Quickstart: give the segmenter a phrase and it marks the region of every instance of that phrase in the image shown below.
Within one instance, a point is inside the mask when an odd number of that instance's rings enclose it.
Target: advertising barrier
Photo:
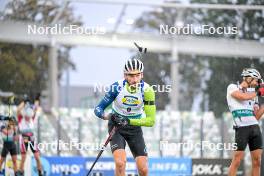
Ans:
[[[231,159],[201,159],[179,158],[173,158],[166,157],[162,158],[148,158],[149,170],[149,175],[152,176],[192,176],[227,176],[228,168],[231,162]],[[94,157],[87,157],[89,158],[81,157],[41,157],[42,166],[45,172],[45,176],[85,176],[93,163],[95,159]],[[107,157],[103,158],[100,158],[96,164],[92,173],[91,176],[114,176],[115,164],[113,158]],[[126,169],[126,176],[138,176],[135,160],[132,158],[127,158]],[[6,175],[13,175],[11,160],[9,157],[6,162]],[[31,171],[32,176],[38,176],[36,162],[32,156]],[[237,175],[241,176],[245,175],[244,163],[242,162],[237,174]]]

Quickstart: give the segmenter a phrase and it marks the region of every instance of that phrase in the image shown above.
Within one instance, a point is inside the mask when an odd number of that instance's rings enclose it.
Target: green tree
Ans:
[[[179,57],[179,71],[180,83],[179,87],[180,91],[179,104],[179,110],[183,111],[191,109],[195,98],[202,88],[200,84],[200,77],[206,74],[203,69],[207,67],[207,63],[202,60],[196,59],[196,56],[184,55],[181,54]],[[172,80],[170,78],[170,53],[164,54],[154,54],[152,53],[143,58],[144,63],[146,68],[144,79],[152,84],[158,85],[171,84]],[[174,26],[175,20],[180,18],[184,21],[185,16],[179,17],[180,15],[176,9],[168,8],[160,8],[153,11],[143,13],[142,18],[139,18],[136,22],[135,30],[139,30],[147,32],[151,32],[155,34],[159,34],[159,29],[160,25]],[[157,101],[158,109],[164,109],[169,102],[169,93],[165,92],[155,94],[157,95]]]
[[[226,89],[228,85],[233,82],[241,81],[241,73],[244,67],[253,67],[259,70],[263,75],[263,61],[259,58],[248,58],[232,57],[228,58],[216,57],[212,57],[204,56],[206,57],[197,56],[197,58],[202,58],[209,61],[211,76],[207,81],[207,85],[205,90],[204,88],[204,94],[208,95],[209,106],[209,110],[213,110],[217,117],[221,117],[222,113],[229,110],[226,103]],[[203,36],[229,38],[262,41],[264,38],[264,34],[263,25],[264,21],[263,12],[259,10],[253,11],[244,11],[234,10],[230,11],[224,10],[203,10],[192,10],[189,14],[194,14],[192,18],[188,14],[189,18],[188,19],[189,23],[200,24],[207,24],[214,27],[238,27],[238,34],[234,35],[228,35],[220,34],[210,35],[208,34]],[[238,4],[259,5],[263,5],[264,3],[263,1],[259,0],[254,1],[242,0],[236,2],[229,0],[219,0],[214,3],[225,4]],[[192,3],[199,3],[199,0],[193,0]],[[212,1],[203,1],[203,3],[209,3]]]
[[[254,67],[263,72],[263,61],[258,58],[232,58],[214,57],[194,55],[180,55],[179,58],[180,69],[179,73],[180,79],[180,95],[179,99],[181,103],[179,105],[179,110],[191,110],[201,95],[203,101],[200,101],[200,110],[213,110],[217,117],[220,117],[223,112],[227,111],[226,98],[226,88],[229,83],[239,81],[242,69],[246,67]],[[187,9],[183,11],[174,9],[164,8],[159,8],[149,12],[146,12],[137,20],[136,29],[148,32],[159,33],[159,25],[175,26],[179,21],[185,25],[190,24],[197,25],[201,25],[205,24],[214,27],[222,26],[227,27],[237,26],[239,31],[237,35],[205,34],[200,37],[215,37],[241,39],[263,41],[264,32],[263,28],[264,20],[262,11],[217,10],[195,9],[193,10]],[[236,2],[229,0],[220,0],[213,2],[217,4],[248,4],[263,5],[264,1],[258,0],[254,1],[242,0]],[[162,70],[163,64],[168,62],[168,59],[163,59],[155,63],[156,70]],[[169,64],[167,64],[166,74],[156,77],[156,80],[161,80],[165,77],[170,77],[170,73]],[[154,74],[152,69],[146,69],[147,73],[145,77],[146,80],[150,79]],[[191,3],[211,3],[211,1],[192,0]],[[163,101],[162,107],[166,106],[165,102]],[[164,55],[165,58],[171,57],[168,55]],[[148,67],[149,62],[146,62],[146,68]],[[153,57],[147,59],[151,60]]]
[[[4,43],[0,43],[0,90],[5,91],[11,91],[17,94],[26,94],[30,97],[33,98],[35,94],[46,89],[48,77],[48,59],[49,47],[44,45],[31,45]],[[38,23],[36,24],[48,25],[52,22],[54,18],[60,11],[60,5],[55,1],[47,1],[27,0],[25,1],[15,0],[7,3],[6,7],[1,16],[1,20],[14,20]],[[58,78],[59,80],[64,69],[70,67],[73,69],[75,68],[69,57],[70,47],[60,46],[58,51],[59,73]],[[71,24],[82,25],[78,18],[74,16],[72,7],[67,6],[56,22],[63,25],[67,25]]]

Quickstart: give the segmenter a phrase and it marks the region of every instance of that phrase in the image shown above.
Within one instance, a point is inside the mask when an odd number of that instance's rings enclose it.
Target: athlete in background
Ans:
[[[15,141],[17,141],[19,136],[18,136],[16,127],[17,123],[15,117],[3,116],[1,116],[0,119],[1,120],[7,121],[7,123],[4,122],[1,126],[1,133],[3,142],[3,146],[1,154],[0,164],[0,168],[2,168],[2,165],[3,163],[6,159],[7,154],[10,153],[12,159],[14,174],[15,172],[15,176],[18,176],[19,174],[17,171],[17,149]],[[4,171],[2,171],[1,170],[0,175],[4,175]]]
[[[244,69],[241,75],[243,78],[242,82],[237,84],[230,84],[227,89],[227,100],[229,108],[233,116],[233,124],[235,131],[235,141],[237,145],[237,149],[234,153],[233,157],[232,162],[229,169],[229,176],[235,176],[238,168],[244,156],[244,152],[247,145],[249,145],[252,161],[252,176],[260,176],[261,157],[262,151],[262,136],[259,125],[258,121],[264,113],[264,105],[259,109],[258,100],[258,96],[264,96],[264,87],[261,83],[261,75],[256,69],[248,68]]]
[[[18,121],[19,131],[21,134],[20,142],[21,160],[20,171],[23,176],[24,172],[24,165],[26,158],[26,154],[28,147],[29,146],[34,155],[34,157],[36,160],[38,172],[39,176],[43,176],[41,163],[40,159],[40,155],[34,133],[35,128],[35,124],[34,123],[36,120],[36,113],[39,107],[39,95],[35,100],[34,105],[31,105],[29,101],[22,101],[19,105],[17,111],[17,115]]]

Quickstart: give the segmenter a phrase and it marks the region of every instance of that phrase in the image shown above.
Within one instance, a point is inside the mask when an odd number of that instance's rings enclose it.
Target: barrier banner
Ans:
[[[195,176],[211,176],[209,175],[216,176],[227,176],[228,174],[228,169],[230,165],[231,161],[231,159],[192,159],[192,175]],[[245,174],[244,166],[244,162],[242,161],[237,173],[238,176],[244,176]]]

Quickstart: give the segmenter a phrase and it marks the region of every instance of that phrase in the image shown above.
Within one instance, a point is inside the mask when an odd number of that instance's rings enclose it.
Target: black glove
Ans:
[[[113,114],[111,117],[111,119],[116,126],[125,127],[123,126],[129,125],[129,121],[130,122],[128,118],[117,114]]]

